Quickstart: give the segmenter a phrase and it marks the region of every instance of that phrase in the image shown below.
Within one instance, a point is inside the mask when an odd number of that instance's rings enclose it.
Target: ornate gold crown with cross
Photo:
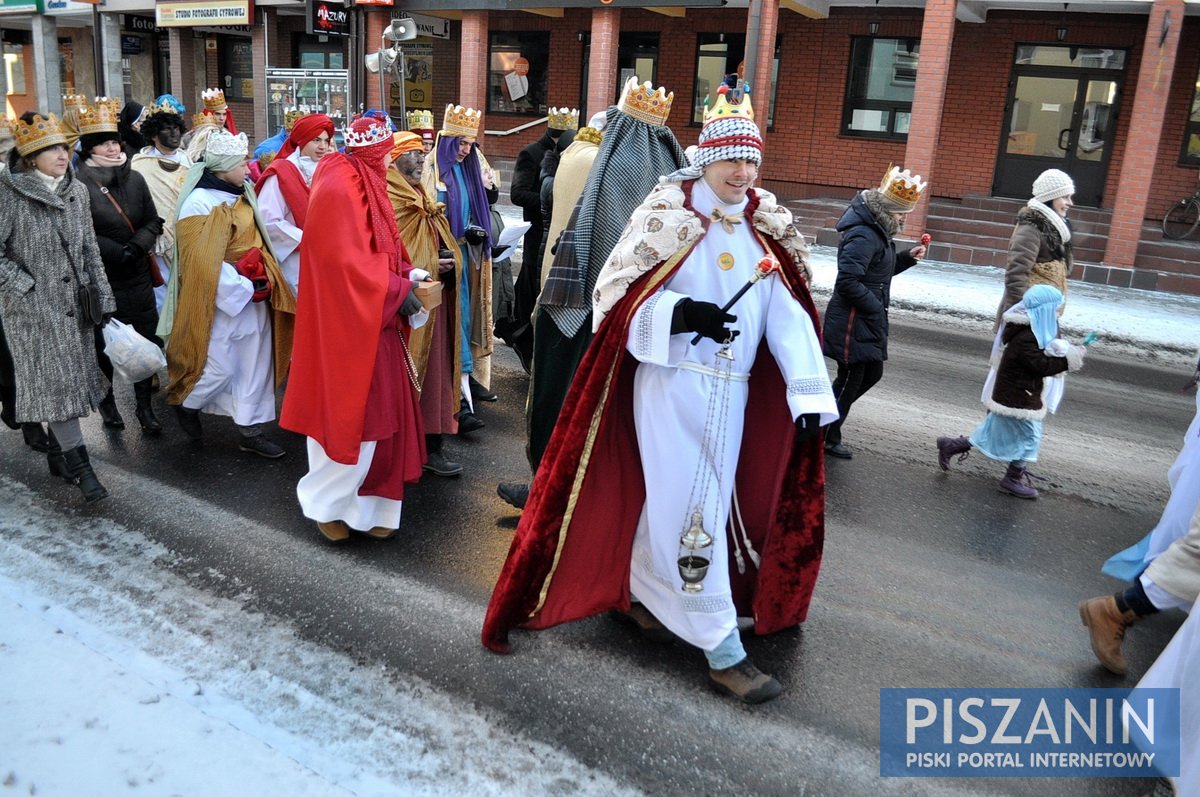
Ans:
[[[461,105],[452,105],[448,104],[445,109],[444,118],[441,132],[446,135],[470,138],[477,138],[481,119],[481,112]]]
[[[286,111],[285,110],[283,124],[285,131],[291,132],[298,120],[308,114],[297,109],[291,109]]]
[[[549,108],[548,117],[548,128],[554,130],[577,130],[579,126],[579,113],[578,109],[558,108],[552,107]]]
[[[431,110],[415,110],[407,113],[407,125],[409,131],[434,130],[434,118]]]
[[[117,132],[121,107],[119,100],[105,97],[96,97],[95,102],[79,109],[75,115],[75,128],[80,135],[85,135],[108,132]]]
[[[17,151],[23,157],[45,148],[58,144],[67,144],[67,139],[60,125],[59,119],[52,113],[44,117],[36,113],[28,124],[19,118],[12,123],[14,139]]]
[[[639,85],[635,76],[631,77],[625,85],[617,105],[618,109],[643,122],[657,126],[664,126],[669,115],[674,96],[673,92],[668,93],[662,86],[655,90],[649,81]]]
[[[730,96],[728,91],[718,91],[717,101],[710,107],[706,107],[704,115],[704,125],[723,119],[743,119],[753,122],[755,117],[749,93],[742,93],[740,100],[735,104],[728,101],[726,97]]]
[[[900,206],[910,211],[915,207],[928,184],[917,175],[912,175],[908,169],[902,170],[894,165],[890,165],[878,189],[883,195]]]
[[[221,111],[227,109],[226,99],[222,89],[218,88],[210,88],[204,90],[201,96],[205,108],[211,111]]]

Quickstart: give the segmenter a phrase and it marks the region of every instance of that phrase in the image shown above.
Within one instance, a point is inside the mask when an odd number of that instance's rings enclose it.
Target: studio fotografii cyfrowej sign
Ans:
[[[194,2],[162,2],[155,5],[156,23],[159,27],[237,26],[254,25],[253,0],[198,0]]]
[[[341,0],[336,0],[332,3],[328,0],[307,0],[306,16],[307,20],[307,33],[311,34],[350,37],[350,16],[349,11]]]
[[[948,688],[943,689],[885,688],[880,690],[880,775],[886,777],[1142,777],[1179,776],[1181,762],[1179,689],[1083,689],[1006,688],[988,689]]]

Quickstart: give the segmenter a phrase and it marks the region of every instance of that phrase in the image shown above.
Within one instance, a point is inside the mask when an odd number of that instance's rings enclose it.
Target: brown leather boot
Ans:
[[[1083,623],[1089,630],[1092,650],[1102,665],[1114,674],[1123,675],[1127,672],[1127,664],[1120,649],[1128,627],[1140,618],[1131,610],[1121,613],[1113,596],[1109,595],[1083,601],[1078,604],[1080,616]]]
[[[318,522],[317,527],[321,534],[330,542],[342,542],[350,538],[350,529],[343,521],[337,520],[328,522]]]
[[[396,535],[398,529],[381,526],[376,526],[365,532],[369,536],[373,538],[382,540],[389,539]]]
[[[778,697],[783,691],[781,684],[774,678],[761,672],[746,658],[728,669],[709,671],[710,682],[717,691],[737,697],[747,704],[761,704]]]

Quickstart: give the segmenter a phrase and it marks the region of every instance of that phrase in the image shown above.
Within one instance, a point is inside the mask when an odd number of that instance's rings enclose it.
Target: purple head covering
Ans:
[[[460,206],[459,185],[452,172],[457,160],[460,136],[439,135],[435,150],[438,173],[446,187],[446,205],[452,233],[458,238],[462,239],[466,228],[458,210]],[[470,207],[470,217],[487,232],[490,247],[492,236],[490,207],[483,184],[477,144],[473,144],[469,153],[461,164]]]

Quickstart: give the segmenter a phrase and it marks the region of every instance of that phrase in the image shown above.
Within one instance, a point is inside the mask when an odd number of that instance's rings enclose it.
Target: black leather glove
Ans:
[[[797,442],[803,442],[816,436],[820,431],[820,415],[816,413],[803,414],[795,420],[796,430],[796,438]]]
[[[731,341],[740,333],[736,330],[730,330],[727,324],[737,321],[737,316],[727,313],[714,303],[693,300],[689,298],[681,301],[675,307],[672,320],[672,332],[694,332],[720,343]]]
[[[400,309],[400,314],[404,316],[411,316],[421,311],[423,307],[419,299],[415,293],[415,289],[416,283],[413,284]]]
[[[128,248],[134,249],[136,257],[144,257],[153,247],[159,233],[152,230],[149,225],[140,229],[132,235],[125,245]],[[161,224],[159,229],[161,232]]]
[[[159,217],[155,217],[142,228],[149,231],[155,237],[156,237],[162,234],[165,222],[163,218]]]

